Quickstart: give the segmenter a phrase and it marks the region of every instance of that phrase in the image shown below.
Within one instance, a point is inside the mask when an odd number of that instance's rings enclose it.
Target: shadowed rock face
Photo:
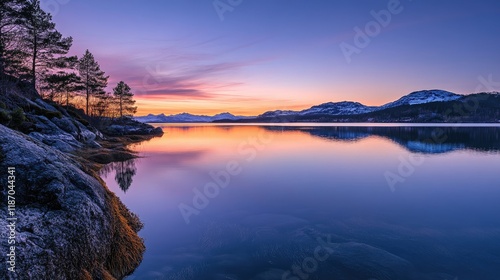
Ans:
[[[9,275],[10,279],[120,279],[129,274],[140,264],[145,247],[142,240],[136,233],[143,226],[138,218],[133,214],[105,187],[100,179],[90,171],[85,172],[86,168],[73,158],[35,139],[0,125],[0,174],[3,183],[6,179],[8,167],[16,167],[16,217],[18,218],[16,226],[17,237],[16,244],[16,273]],[[7,201],[7,185],[2,183],[0,198],[2,205],[0,223],[0,228],[7,228],[5,200]],[[3,276],[6,269],[6,254],[0,254],[0,268]],[[8,248],[7,239],[4,235],[0,241],[1,248]]]

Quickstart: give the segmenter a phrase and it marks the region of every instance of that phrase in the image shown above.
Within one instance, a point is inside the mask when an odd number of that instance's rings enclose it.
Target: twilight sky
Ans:
[[[42,0],[46,10],[52,13],[59,31],[75,39],[71,54],[82,55],[86,48],[92,52],[110,78],[110,89],[121,79],[129,84],[135,93],[139,108],[138,115],[153,113],[174,114],[184,112],[199,114],[212,114],[229,111],[235,114],[253,115],[274,109],[304,109],[320,103],[332,101],[358,101],[367,105],[382,105],[412,91],[424,89],[443,89],[459,93],[471,93],[482,87],[479,76],[500,82],[500,2],[496,0],[471,1],[451,0],[434,1],[420,0],[216,0]]]

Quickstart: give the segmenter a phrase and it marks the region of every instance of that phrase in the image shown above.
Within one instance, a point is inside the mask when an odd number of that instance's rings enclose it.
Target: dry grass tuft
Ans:
[[[142,228],[142,224],[139,219],[128,210],[119,200],[114,194],[107,190],[109,199],[108,201],[112,214],[113,219],[112,224],[112,239],[111,250],[105,264],[105,269],[111,273],[116,279],[127,275],[133,272],[137,266],[141,263],[143,254],[145,250],[145,246],[143,240],[139,237],[134,229],[138,229]]]

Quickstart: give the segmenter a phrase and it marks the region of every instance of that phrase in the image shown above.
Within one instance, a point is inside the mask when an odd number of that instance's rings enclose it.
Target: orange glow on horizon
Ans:
[[[173,115],[183,113],[189,113],[197,115],[213,115],[226,112],[236,115],[251,116],[259,115],[267,111],[276,110],[303,110],[320,103],[302,104],[297,104],[291,103],[281,105],[273,100],[268,101],[264,100],[257,101],[251,100],[244,102],[220,102],[216,100],[161,100],[154,98],[136,98],[138,109],[136,116],[142,116],[150,114],[158,114]]]
[[[197,115],[213,115],[226,112],[236,115],[249,116],[254,116],[262,114],[268,111],[279,110],[291,110],[300,111],[322,103],[348,101],[359,102],[368,106],[380,106],[397,99],[390,99],[382,96],[363,100],[358,100],[349,97],[354,95],[344,95],[344,98],[334,97],[330,100],[322,100],[317,98],[309,102],[299,101],[282,102],[271,99],[253,100],[238,102],[228,102],[216,100],[185,100],[165,99],[153,97],[136,97],[138,109],[136,116],[144,116],[150,114],[159,115],[157,114],[173,115],[183,113],[189,113]]]
[[[267,145],[274,145],[273,151],[274,156],[281,155],[289,155],[291,151],[297,148],[298,143],[315,143],[309,146],[309,149],[314,150],[318,153],[323,153],[326,148],[332,149],[331,144],[332,140],[313,136],[305,131],[294,130],[276,131],[268,130],[261,126],[256,126],[252,125],[244,126],[212,125],[183,124],[181,125],[161,125],[164,132],[163,137],[158,138],[154,138],[133,148],[141,152],[152,153],[162,153],[166,152],[175,153],[182,153],[197,152],[204,156],[208,156],[216,151],[219,154],[224,154],[234,158],[238,153],[239,146],[243,143],[249,143],[249,139],[257,139],[261,136],[270,141]],[[404,153],[405,149],[397,145],[392,140],[379,136],[372,135],[355,141],[336,141],[337,154],[345,154],[346,158],[353,153],[359,153],[361,149],[363,154],[367,159],[385,154],[387,150],[395,149],[400,153]],[[269,153],[268,149],[265,153]]]

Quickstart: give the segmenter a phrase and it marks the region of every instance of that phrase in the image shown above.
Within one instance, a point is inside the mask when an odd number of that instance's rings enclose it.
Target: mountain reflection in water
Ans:
[[[150,279],[243,279],[260,280],[283,279],[325,279],[348,280],[368,279],[389,280],[409,279],[414,280],[496,280],[500,274],[500,187],[498,178],[500,162],[500,129],[496,127],[389,127],[298,125],[270,126],[254,125],[162,124],[165,134],[135,147],[141,157],[132,162],[116,163],[103,168],[105,182],[146,225],[139,233],[147,245],[143,262],[129,280]],[[225,170],[228,162],[237,162],[242,169],[242,173],[231,177],[228,185],[209,199],[207,205],[191,216],[188,225],[179,210],[181,204],[194,206],[193,200],[213,178],[212,174]],[[323,261],[317,261],[317,267],[303,268],[304,261],[315,257],[314,252],[319,245],[328,247],[329,256]],[[408,161],[413,158],[420,158],[420,163],[399,173],[402,159]],[[388,172],[402,178],[392,190],[384,175]],[[305,274],[286,274],[296,266]],[[264,144],[258,140],[263,134],[268,141]]]

